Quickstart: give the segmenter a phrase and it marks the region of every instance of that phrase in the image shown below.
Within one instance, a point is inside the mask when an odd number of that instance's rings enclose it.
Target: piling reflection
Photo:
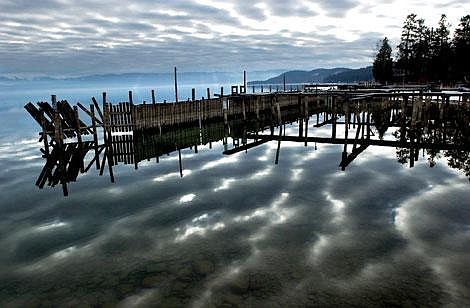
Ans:
[[[111,182],[115,182],[113,167],[120,164],[131,165],[137,170],[140,162],[154,160],[159,163],[160,157],[178,153],[179,173],[183,177],[183,164],[181,150],[191,148],[197,155],[199,147],[206,145],[212,150],[212,143],[222,141],[225,155],[246,151],[272,141],[277,143],[274,165],[280,163],[282,145],[288,142],[297,142],[305,144],[323,144],[340,145],[342,149],[338,165],[343,171],[369,147],[395,147],[398,162],[413,167],[421,153],[433,168],[437,158],[444,157],[450,167],[461,170],[470,178],[470,136],[468,103],[450,102],[437,102],[430,99],[423,100],[418,98],[410,100],[392,98],[382,99],[351,99],[331,96],[319,101],[300,100],[295,104],[254,110],[243,107],[240,111],[240,117],[218,118],[205,121],[192,120],[183,124],[159,125],[153,128],[125,129],[119,127],[103,128],[103,143],[98,141],[95,121],[101,123],[106,121],[95,118],[93,104],[90,113],[94,122],[91,128],[71,116],[63,120],[64,131],[78,138],[76,142],[66,143],[56,142],[52,132],[43,131],[42,136],[51,137],[51,142],[45,141],[42,150],[46,163],[35,185],[42,189],[46,184],[53,187],[60,184],[67,196],[67,184],[76,181],[79,175],[88,172],[94,164],[102,176],[107,168]],[[37,121],[49,129],[53,126],[37,111]],[[84,141],[85,135],[79,133],[81,129],[94,140]],[[68,115],[74,115],[73,111],[66,102]],[[77,123],[74,128],[66,123]],[[50,110],[50,117],[55,117]]]

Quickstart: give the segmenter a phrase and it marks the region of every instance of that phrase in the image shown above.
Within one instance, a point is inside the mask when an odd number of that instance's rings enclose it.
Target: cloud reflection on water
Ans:
[[[48,300],[54,303],[79,303],[80,298],[89,303],[113,303],[147,305],[156,302],[201,306],[229,303],[256,305],[326,303],[361,305],[376,303],[379,299],[390,304],[402,304],[411,299],[420,306],[468,304],[468,283],[470,276],[465,263],[469,256],[468,211],[466,200],[470,199],[467,179],[444,165],[431,169],[418,164],[412,170],[397,164],[394,151],[382,151],[370,146],[344,173],[338,170],[339,146],[321,144],[315,152],[313,144],[282,143],[280,165],[273,165],[277,143],[273,142],[228,158],[220,155],[221,143],[214,144],[214,150],[192,155],[185,151],[185,176],[180,180],[174,153],[157,166],[142,165],[137,180],[131,171],[123,172],[116,185],[103,189],[98,184],[105,181],[91,176],[75,186],[76,194],[65,200],[52,192],[28,190],[32,198],[6,191],[9,203],[24,203],[19,207],[1,205],[7,209],[0,222],[0,243],[5,249],[0,261],[0,303],[18,305]],[[28,186],[39,166],[23,164],[23,168],[8,169],[8,175],[17,175],[18,185]],[[16,292],[29,294],[20,300]],[[2,165],[9,165],[3,158]]]

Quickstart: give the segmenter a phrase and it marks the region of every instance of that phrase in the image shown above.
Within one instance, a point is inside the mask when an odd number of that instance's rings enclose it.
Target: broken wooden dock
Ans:
[[[447,150],[461,148],[462,144],[452,145],[441,141],[421,142],[403,136],[397,141],[371,140],[371,125],[380,125],[377,119],[372,123],[370,117],[379,110],[392,110],[390,126],[398,126],[402,128],[421,126],[437,119],[430,117],[430,112],[440,120],[446,119],[455,106],[461,107],[464,114],[457,120],[467,124],[460,127],[466,137],[470,135],[469,128],[470,93],[465,91],[438,92],[419,89],[355,89],[339,89],[316,91],[295,90],[274,92],[246,93],[246,86],[233,86],[229,94],[213,94],[207,91],[207,98],[196,99],[195,90],[191,100],[157,104],[152,90],[152,103],[134,104],[131,90],[127,102],[110,103],[104,91],[100,103],[93,97],[87,107],[80,102],[73,106],[65,100],[58,101],[55,95],[51,95],[51,102],[27,103],[25,108],[41,128],[40,140],[44,145],[41,150],[47,162],[36,184],[41,188],[47,183],[51,186],[61,183],[65,195],[68,194],[67,183],[76,180],[79,174],[87,171],[94,165],[103,175],[106,165],[112,182],[114,182],[113,166],[121,163],[134,165],[137,170],[140,161],[156,158],[158,163],[159,156],[193,146],[197,152],[197,146],[223,140],[226,145],[229,137],[234,140],[233,149],[225,148],[225,154],[231,154],[257,146],[269,141],[276,141],[280,144],[285,141],[311,143],[345,144],[341,165],[342,170],[370,145],[411,148],[433,148]],[[327,125],[331,128],[331,138],[307,136],[310,117],[317,118],[312,125],[317,128]],[[299,124],[299,136],[273,135],[274,127],[294,122]],[[355,138],[337,138],[337,125],[351,126],[360,128]],[[94,158],[85,166],[84,160],[88,153]],[[347,144],[353,144],[353,153],[347,154]],[[259,133],[267,129],[271,130],[268,136]]]

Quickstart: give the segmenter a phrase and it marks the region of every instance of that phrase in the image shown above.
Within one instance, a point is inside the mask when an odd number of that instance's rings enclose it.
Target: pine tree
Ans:
[[[411,69],[410,65],[413,54],[412,53],[416,40],[415,34],[417,26],[416,25],[416,14],[409,14],[406,18],[403,27],[402,31],[400,44],[398,46],[397,66],[401,71],[404,81],[408,81]]]
[[[450,33],[449,29],[450,25],[447,21],[446,15],[442,13],[438,26],[434,32],[432,36],[431,49],[431,60],[429,66],[431,72],[430,76],[431,80],[444,82],[450,80],[450,72],[451,64],[448,60],[452,58],[452,52],[450,40]]]
[[[417,19],[417,14],[409,14],[405,20],[402,32],[400,44],[398,46],[398,51],[397,68],[401,69],[404,81],[426,81],[429,75],[428,71],[430,56],[430,46],[432,31],[428,28],[426,26],[423,19]]]
[[[431,46],[432,32],[424,23],[424,19],[419,19],[415,22],[417,26],[415,35],[416,39],[414,47],[412,51],[411,66],[411,72],[412,80],[417,81],[424,82],[429,80],[429,72],[431,53],[430,55]]]
[[[464,81],[470,84],[470,19],[470,15],[465,15],[467,16],[462,17],[459,25],[455,32],[452,46],[454,51],[454,63],[453,70],[454,76],[456,80]]]
[[[387,37],[385,37],[382,42],[382,44],[379,49],[373,64],[373,73],[375,80],[383,84],[391,81],[393,77],[393,61],[391,56],[392,50]]]

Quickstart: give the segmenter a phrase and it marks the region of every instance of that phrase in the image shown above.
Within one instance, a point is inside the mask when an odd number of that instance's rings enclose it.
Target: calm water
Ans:
[[[467,151],[419,151],[415,163],[410,161],[409,149],[369,145],[341,171],[343,144],[279,141],[275,136],[305,136],[305,125],[309,137],[331,137],[332,125],[313,126],[325,120],[324,114],[310,117],[308,124],[302,120],[287,124],[282,132],[278,126],[258,132],[273,139],[248,150],[229,155],[222,154],[227,149],[233,149],[246,133],[239,123],[231,123],[231,131],[222,140],[195,147],[181,149],[182,178],[180,174],[178,151],[172,151],[156,160],[140,161],[138,171],[131,164],[114,166],[116,183],[112,184],[106,172],[100,177],[94,167],[69,185],[69,197],[63,196],[60,186],[38,189],[34,184],[45,163],[39,151],[42,144],[37,141],[37,126],[22,109],[24,102],[44,96],[44,89],[23,100],[21,93],[2,94],[0,144],[0,184],[2,196],[0,203],[0,306],[116,305],[194,307],[219,306],[439,306],[462,307],[470,305],[470,186],[469,181],[470,159]],[[375,110],[372,114],[372,139],[397,140],[400,128],[386,126],[394,114]],[[101,90],[84,90],[83,92],[63,91],[71,101],[99,97]],[[464,132],[452,129],[447,130],[448,138],[468,146],[468,116]],[[343,138],[345,133],[344,125],[336,128],[337,136]],[[358,128],[350,126],[348,138],[354,138]],[[128,91],[121,89],[119,100],[126,97]],[[433,136],[434,131],[422,131],[427,136]],[[354,153],[350,143],[346,152]],[[344,115],[337,122],[345,121]]]

